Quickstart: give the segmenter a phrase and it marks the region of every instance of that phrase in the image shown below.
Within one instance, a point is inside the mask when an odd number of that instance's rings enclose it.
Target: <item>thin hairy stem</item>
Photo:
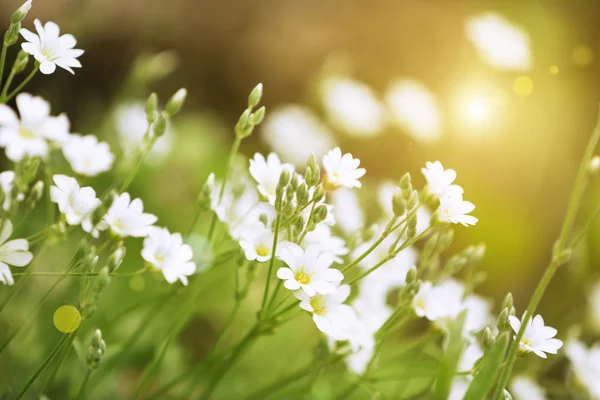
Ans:
[[[86,398],[85,394],[85,390],[88,383],[91,375],[93,371],[91,368],[88,368],[85,375],[79,390],[78,392],[77,399],[81,400]]]
[[[3,102],[7,102],[11,99],[23,89],[35,75],[39,69],[39,65],[36,63],[35,67],[20,85],[7,95],[2,97]]]
[[[272,273],[276,256],[276,250],[278,242],[278,238],[279,230],[281,219],[281,215],[278,210],[277,216],[275,222],[273,241],[271,253],[271,257],[267,274],[266,282],[262,300],[261,304],[261,308],[258,315],[262,318],[266,310],[267,299],[269,294],[269,290]]]

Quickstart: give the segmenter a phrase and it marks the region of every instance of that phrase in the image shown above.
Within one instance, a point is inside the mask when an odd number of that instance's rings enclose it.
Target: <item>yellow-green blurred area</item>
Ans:
[[[481,268],[489,276],[477,292],[495,299],[496,307],[507,292],[513,292],[518,315],[523,311],[550,257],[583,151],[597,119],[600,96],[600,2],[595,0],[447,1],[421,0],[373,1],[189,0],[37,0],[22,26],[32,29],[34,18],[56,21],[64,32],[74,34],[84,54],[74,76],[61,69],[49,77],[38,74],[25,90],[49,100],[53,114],[67,112],[74,132],[97,135],[118,148],[114,124],[107,120],[116,102],[143,101],[155,90],[163,103],[180,87],[187,87],[189,93],[183,112],[173,120],[174,146],[164,165],[144,164],[130,191],[173,232],[187,232],[196,212],[195,199],[210,171],[222,177],[235,123],[246,106],[248,91],[262,81],[267,115],[285,105],[299,104],[310,108],[331,133],[333,142],[360,159],[367,172],[360,195],[373,196],[377,183],[411,173],[416,188],[425,183],[419,169],[428,161],[440,160],[446,168],[455,168],[466,199],[475,204],[476,227],[457,227],[453,252],[482,241],[488,246]],[[91,399],[125,398],[173,324],[167,317],[181,312],[176,301],[161,302],[170,290],[186,290],[179,285],[169,286],[160,275],[147,274],[128,279],[114,279],[99,303],[100,312],[81,326],[84,332],[75,343],[85,350],[92,331],[102,329],[108,348],[129,338],[158,305],[163,316],[137,341],[127,360],[112,369],[101,384],[92,381]],[[262,338],[226,377],[216,398],[237,398],[308,362],[320,335],[306,316],[271,337]],[[214,343],[233,304],[234,267],[228,266],[192,279],[201,279],[204,291],[194,318],[168,352],[159,379],[164,383],[204,357]],[[0,361],[0,391],[12,385],[17,390],[61,335],[53,326],[53,314],[60,305],[76,304],[79,286],[64,281],[48,299]],[[600,226],[577,250],[573,262],[558,271],[539,310],[560,331],[585,316],[586,289],[599,278]],[[368,86],[385,109],[385,123],[372,135],[349,133],[331,121],[322,94],[322,81],[332,76],[343,76]],[[55,280],[33,276],[0,316],[0,332],[9,330],[25,317]],[[237,341],[255,319],[265,279],[257,279],[225,344]],[[130,81],[132,66],[143,52],[146,60],[165,50],[155,67],[174,71],[145,85]],[[395,123],[393,112],[385,106],[389,87],[395,82],[406,82],[404,125]],[[71,246],[48,250],[36,269],[60,272],[75,251],[76,241]],[[468,21],[491,14],[521,33],[514,35],[493,23],[473,39],[468,30]],[[75,358],[58,372],[52,399],[65,399]],[[271,151],[259,128],[240,148],[244,155]],[[124,272],[141,267],[141,240],[130,240]],[[41,230],[46,219],[41,208],[20,228],[24,236]],[[592,181],[581,214],[591,211],[600,199],[600,181]],[[317,388],[318,398],[330,398],[328,390],[344,372],[339,366]],[[19,2],[4,0],[0,5],[0,19],[3,29]],[[105,174],[89,182],[100,192],[109,185],[112,174]],[[211,218],[207,214],[198,225],[197,233],[206,233]],[[11,166],[2,154],[2,170]],[[9,50],[9,61],[16,55],[16,46]],[[357,103],[356,114],[364,111]]]

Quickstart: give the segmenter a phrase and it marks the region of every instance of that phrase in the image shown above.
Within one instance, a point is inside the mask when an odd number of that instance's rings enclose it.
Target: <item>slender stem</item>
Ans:
[[[27,276],[25,275],[34,276],[59,276],[64,277],[87,276],[95,276],[99,275],[99,272],[33,272],[29,274],[25,273],[15,273],[11,275],[16,276]],[[146,268],[142,268],[133,272],[124,274],[113,272],[108,275],[118,277],[130,277],[139,275],[150,270]]]
[[[262,400],[295,382],[309,375],[313,372],[315,367],[312,361],[308,366],[301,369],[293,373],[286,377],[281,378],[248,396],[246,400]]]
[[[216,343],[215,343],[213,352],[217,351],[219,346],[222,342],[229,330],[239,310],[241,303],[240,299],[236,301],[227,319],[223,329],[217,339]]]
[[[56,361],[54,367],[51,372],[47,379],[41,388],[40,392],[42,393],[46,392],[46,388],[52,383],[57,374],[59,369],[70,350],[72,343],[75,338],[77,331],[69,333],[69,337],[60,350]]]
[[[146,155],[149,151],[151,149],[147,149],[140,155],[138,160],[135,166],[129,174],[126,179],[123,183],[119,191],[119,195],[125,192],[129,187],[130,186],[142,165]]]
[[[3,78],[6,56],[8,46],[3,42],[2,49],[0,55],[0,86],[1,88]]]
[[[88,383],[93,370],[90,367],[86,372],[85,376],[78,393],[77,398],[78,400],[81,399],[85,399],[85,389]]]
[[[0,96],[1,102],[4,102],[4,99],[13,80],[15,75],[16,74],[14,69],[11,69],[11,70],[8,77],[7,78],[5,85]]]
[[[307,225],[308,225],[308,222],[310,222],[313,216],[316,204],[316,202],[313,202],[310,210],[309,215],[307,219]],[[297,241],[297,243],[302,243],[303,240],[306,235],[307,235],[308,231],[307,227],[309,227],[306,226],[303,231],[299,237]]]
[[[266,282],[261,305],[261,308],[258,315],[261,319],[266,309],[267,300],[269,293],[269,288],[275,259],[278,240],[279,229],[281,220],[281,215],[279,211],[278,211],[276,219],[272,246],[271,257],[267,274]]]
[[[354,393],[359,387],[360,385],[360,381],[356,381],[358,382],[355,382],[350,385],[335,398],[337,400],[344,400],[348,399],[350,395]]]
[[[2,101],[7,102],[13,97],[20,92],[29,81],[34,77],[37,72],[40,66],[36,64],[34,68],[21,84],[6,96],[3,96]]]
[[[38,377],[45,369],[58,353],[62,346],[67,340],[71,334],[64,334],[61,338],[56,344],[49,355],[46,358],[30,379],[27,382],[16,398],[16,400],[20,400],[25,395],[28,390]]]
[[[283,284],[283,282],[282,280],[278,280],[270,300],[268,303],[266,311],[269,312],[272,308],[276,299],[278,293],[280,289]]]
[[[492,399],[500,399],[508,381],[514,364],[516,360],[519,345],[524,334],[529,321],[535,312],[546,290],[556,271],[561,264],[559,259],[562,252],[566,250],[566,244],[576,218],[579,207],[581,203],[585,186],[589,163],[600,138],[600,119],[599,119],[588,144],[581,162],[573,189],[568,204],[565,218],[562,225],[559,237],[555,245],[551,262],[550,262],[537,286],[521,322],[521,326],[511,346],[503,369],[501,374]]]
[[[592,214],[592,215],[588,220],[584,228],[579,231],[579,232],[572,241],[568,247],[572,249],[575,248],[580,241],[590,232],[596,220],[600,215],[600,206],[599,204]]]

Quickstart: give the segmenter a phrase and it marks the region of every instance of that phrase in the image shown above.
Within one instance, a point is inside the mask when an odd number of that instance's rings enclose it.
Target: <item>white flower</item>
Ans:
[[[463,200],[462,189],[454,184],[447,192],[445,195],[440,198],[440,205],[438,209],[438,214],[440,221],[444,222],[459,223],[465,226],[474,225],[478,222],[477,218],[468,214],[476,208],[471,202]]]
[[[547,358],[545,353],[556,354],[558,350],[562,347],[563,343],[562,341],[554,338],[557,333],[557,329],[544,325],[544,321],[541,315],[536,315],[534,318],[529,320],[523,336],[519,344],[519,349],[525,353],[530,353],[532,352],[542,358]],[[513,330],[514,330],[517,334],[521,326],[521,322],[516,316],[509,316],[509,322]]]
[[[4,211],[9,211],[11,206],[12,200],[12,192],[15,175],[13,171],[5,171],[0,174],[0,185],[4,194],[4,200],[1,206]],[[23,196],[21,193],[20,197],[23,198]]]
[[[343,261],[342,256],[347,255],[349,251],[343,239],[332,235],[330,226],[324,224],[318,224],[313,231],[307,233],[303,241],[303,245],[306,247],[312,244],[317,244],[321,246],[321,251],[331,253],[333,257],[333,261],[336,263],[342,263]]]
[[[577,340],[568,340],[565,350],[566,354],[572,365],[576,380],[584,386],[590,394],[592,399],[596,400],[600,399],[600,381],[598,378],[600,375],[600,342],[595,344],[589,348],[581,342]]]
[[[289,164],[282,164],[275,153],[270,153],[265,161],[264,156],[258,153],[256,153],[253,159],[250,160],[249,172],[258,184],[258,191],[267,198],[270,204],[275,204],[276,190],[280,175],[285,168],[291,173],[293,172],[293,166]]]
[[[335,127],[348,133],[358,136],[374,136],[380,131],[384,123],[384,113],[383,108],[380,102],[375,96],[372,90],[365,84],[346,78],[327,78],[323,84],[323,96],[324,106],[329,119]]]
[[[60,212],[64,214],[68,225],[80,225],[84,219],[101,204],[100,200],[96,198],[96,194],[93,188],[89,187],[80,188],[78,182],[74,178],[63,175],[54,175],[53,180],[56,186],[51,186],[50,191],[51,200],[57,204]]]
[[[12,109],[5,105],[0,105],[0,147],[5,148],[7,157],[13,161],[20,161],[25,155],[46,157],[49,151],[48,141],[60,143],[67,138],[69,131],[69,121],[64,114],[57,117],[50,116],[50,104],[40,97],[35,97],[25,93],[21,93],[16,98],[17,109],[19,110],[20,120]]]
[[[271,229],[257,224],[252,228],[247,230],[241,234],[241,239],[239,243],[245,253],[246,258],[251,261],[255,260],[259,262],[264,262],[270,260],[272,255],[274,235]]]
[[[330,132],[309,108],[297,105],[287,105],[270,112],[265,122],[262,125],[262,138],[269,146],[285,160],[297,166],[304,166],[312,153],[319,160],[335,143]]]
[[[474,341],[468,345],[464,350],[459,361],[458,372],[462,372],[471,371],[474,366],[476,361],[481,358],[484,354],[483,350],[477,341]]]
[[[328,152],[323,158],[323,165],[326,172],[324,180],[324,186],[329,190],[334,190],[342,186],[350,188],[360,188],[361,184],[359,180],[367,171],[363,168],[358,168],[360,164],[360,160],[352,157],[352,154],[348,153],[342,155],[340,148],[336,147]]]
[[[32,6],[32,0],[27,0],[21,5],[17,11],[25,14],[28,13]]]
[[[72,169],[79,174],[87,176],[94,176],[100,173],[107,171],[111,168],[114,158],[111,152],[108,143],[104,142],[98,142],[97,137],[92,135],[82,136],[73,133],[65,142],[62,148],[64,156],[70,164]]]
[[[192,275],[196,270],[196,264],[192,261],[193,255],[191,247],[183,242],[181,234],[177,233],[171,234],[168,229],[164,228],[151,227],[148,231],[148,236],[144,239],[143,248],[141,254],[144,259],[155,267],[161,270],[166,280],[171,284],[178,280],[182,282],[186,286],[188,283],[188,276]]]
[[[436,161],[434,162],[426,162],[426,168],[422,168],[421,170],[427,181],[427,190],[432,194],[439,198],[445,195],[457,176],[455,170],[451,169],[445,170],[440,161]]]
[[[521,375],[513,378],[510,385],[510,392],[514,399],[515,400],[546,400],[547,398],[544,389],[538,385],[538,383],[531,378],[525,375]]]
[[[152,225],[157,221],[157,217],[151,214],[143,213],[143,202],[139,199],[135,199],[131,202],[129,193],[123,193],[115,198],[104,219],[108,224],[113,232],[122,237],[128,236],[139,237],[143,237],[147,236]]]
[[[345,234],[350,235],[361,229],[364,225],[365,217],[357,196],[355,191],[349,188],[339,188],[338,190],[329,193],[327,197],[331,202],[333,206],[333,214],[335,218],[337,226],[342,229]]]
[[[148,129],[148,123],[146,115],[145,108],[143,103],[133,103],[119,106],[116,111],[116,129],[120,144],[127,157],[138,152]],[[165,134],[156,140],[145,159],[152,164],[157,165],[164,161],[171,151],[173,146],[173,135],[168,124]]]
[[[288,290],[296,290],[301,289],[310,297],[314,296],[318,293],[323,295],[335,293],[337,289],[335,285],[343,280],[343,274],[338,270],[333,268],[329,268],[333,262],[333,256],[329,253],[322,253],[319,245],[309,245],[305,251],[299,245],[289,242],[281,243],[277,256],[286,263],[288,267],[282,267],[276,272],[279,279],[285,280],[284,285]]]
[[[449,395],[448,400],[463,400],[466,393],[468,389],[470,383],[465,377],[461,376],[457,376],[453,381],[451,391]]]
[[[431,282],[427,281],[423,282],[419,291],[413,300],[413,306],[418,317],[424,317],[431,321],[436,321],[442,318],[455,318],[463,309],[462,298],[464,294],[464,286],[452,279],[448,280],[434,287]]]
[[[23,37],[27,42],[21,45],[22,49],[27,53],[33,55],[36,60],[40,63],[40,71],[44,74],[52,74],[58,66],[74,74],[73,68],[80,68],[82,64],[76,59],[85,52],[79,49],[74,49],[76,42],[74,36],[69,34],[61,35],[58,25],[53,22],[47,22],[43,27],[39,20],[35,18],[34,22],[37,32],[37,34],[23,28],[19,31]]]
[[[492,320],[491,309],[492,309],[492,305],[490,301],[472,293],[463,302],[462,307],[467,310],[467,312],[464,329],[467,336],[472,342],[475,338],[468,334],[479,332],[487,326],[491,324]]]
[[[0,220],[0,225],[1,229],[0,236],[0,282],[9,285],[15,284],[9,266],[10,265],[20,267],[25,266],[31,262],[33,256],[28,250],[28,243],[26,239],[17,239],[6,242],[8,238],[12,235],[13,227],[10,220]]]

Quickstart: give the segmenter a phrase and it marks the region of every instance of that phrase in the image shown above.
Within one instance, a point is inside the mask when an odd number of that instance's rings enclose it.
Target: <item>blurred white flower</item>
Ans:
[[[359,180],[367,171],[363,168],[359,168],[360,160],[356,158],[353,158],[351,153],[346,153],[342,155],[340,148],[336,147],[328,152],[323,158],[323,166],[325,170],[324,187],[328,190],[334,190],[342,186],[350,188],[360,188],[361,184]]]
[[[562,341],[554,338],[557,333],[557,329],[544,325],[544,321],[541,315],[536,315],[534,318],[529,320],[524,334],[519,344],[519,350],[525,353],[530,353],[532,352],[542,358],[547,358],[545,353],[556,354],[558,350],[562,347],[563,343]],[[516,334],[518,332],[521,326],[521,320],[514,316],[509,316],[509,323]]]
[[[20,161],[25,155],[46,157],[49,151],[49,144],[47,140],[60,143],[67,138],[69,131],[69,121],[64,114],[57,117],[50,116],[50,104],[40,97],[35,97],[25,93],[21,93],[16,98],[17,109],[19,110],[20,120],[12,109],[4,104],[0,104],[0,147],[5,148],[7,157],[13,161]]]
[[[438,140],[441,134],[441,119],[438,103],[433,93],[426,87],[420,83],[412,80],[399,80],[390,85],[386,93],[385,100],[390,112],[393,122],[400,128],[407,131],[414,139],[425,142]]]
[[[134,103],[120,105],[117,109],[115,115],[116,129],[121,147],[125,154],[125,156],[129,156],[139,151],[148,129],[148,123],[144,104],[138,102]],[[155,142],[145,158],[150,164],[157,165],[161,164],[169,155],[173,146],[173,135],[168,124],[167,129],[164,135],[158,138]]]
[[[59,211],[65,215],[66,220],[69,225],[77,225],[81,224],[83,219],[85,218],[101,204],[100,200],[96,198],[96,194],[93,188],[89,187],[80,188],[76,179],[63,175],[54,175],[53,178],[55,185],[50,187],[50,192],[51,200],[58,205]]]
[[[426,318],[431,321],[436,321],[442,318],[455,318],[463,309],[462,299],[464,294],[464,286],[451,278],[436,286],[433,286],[431,282],[427,281],[423,282],[419,291],[413,300],[413,306],[417,315]]]
[[[476,361],[481,358],[484,354],[483,350],[477,341],[472,341],[474,342],[468,344],[464,349],[459,362],[458,368],[458,372],[462,372],[471,371],[474,366]]]
[[[490,301],[472,293],[463,301],[462,307],[467,310],[467,312],[464,329],[467,338],[474,342],[476,339],[472,334],[480,331],[492,323],[493,319],[491,312],[492,306]]]
[[[449,395],[448,400],[463,400],[468,389],[469,385],[469,380],[462,376],[458,376],[453,380],[451,391]]]
[[[341,238],[334,236],[331,232],[331,228],[325,224],[318,224],[314,230],[306,234],[302,243],[305,248],[312,244],[317,244],[321,246],[321,251],[325,253],[331,253],[333,257],[333,261],[336,263],[342,263],[343,261],[342,256],[348,255],[349,250],[346,246],[345,241]]]
[[[600,399],[600,381],[598,378],[600,375],[600,343],[596,343],[592,347],[588,347],[578,340],[569,340],[566,345],[565,352],[572,365],[576,380],[587,389],[592,399],[596,400]]]
[[[196,269],[196,264],[192,261],[193,255],[191,247],[183,242],[181,234],[177,233],[171,234],[168,229],[153,227],[148,230],[148,236],[144,239],[143,248],[141,252],[142,258],[162,272],[166,280],[171,284],[178,280],[184,285],[188,285],[188,276],[192,275]]]
[[[346,78],[328,78],[323,83],[322,89],[324,106],[329,120],[336,128],[356,136],[362,136],[371,137],[379,133],[383,127],[385,117],[383,107],[371,89],[365,84]]]
[[[297,166],[304,166],[312,153],[319,160],[335,143],[330,132],[309,108],[297,105],[287,105],[270,112],[266,120],[262,125],[262,138],[275,152],[281,155],[282,159]]]
[[[86,176],[94,176],[100,173],[107,171],[111,168],[114,158],[111,152],[108,143],[104,142],[99,142],[96,136],[92,135],[82,136],[75,134],[71,134],[64,144],[62,148],[64,156],[70,164],[72,169],[79,174]]]
[[[53,22],[47,22],[43,27],[39,20],[35,18],[34,23],[37,33],[36,34],[24,28],[20,29],[20,33],[27,42],[21,44],[22,50],[31,55],[40,63],[40,71],[44,74],[52,74],[58,66],[74,74],[73,68],[80,68],[82,64],[76,59],[85,52],[79,49],[75,49],[76,39],[70,34],[60,35],[60,30],[57,24]]]
[[[426,188],[428,192],[439,198],[445,195],[450,187],[457,185],[452,185],[457,175],[454,169],[449,169],[445,170],[440,161],[436,161],[434,162],[426,162],[426,168],[422,168],[421,171],[427,180],[427,184]]]
[[[510,387],[510,392],[514,400],[546,400],[547,398],[544,389],[534,380],[530,376],[520,375],[514,377],[511,382]]]
[[[333,262],[333,255],[330,253],[322,253],[319,245],[309,245],[305,251],[297,244],[288,242],[284,242],[279,245],[277,252],[277,257],[285,262],[288,266],[280,268],[277,272],[277,277],[285,281],[284,286],[290,290],[296,290],[301,289],[310,297],[314,296],[318,293],[324,295],[331,294],[336,292],[336,284],[343,280],[343,274],[338,270],[333,268],[329,268]]]
[[[105,217],[105,220],[108,224],[113,232],[119,236],[124,237],[128,236],[139,237],[143,237],[147,236],[152,225],[157,221],[157,217],[151,214],[143,213],[143,202],[139,199],[135,199],[131,201],[129,193],[125,193],[116,196]]]
[[[500,69],[515,70],[528,70],[531,66],[530,43],[529,37],[525,31],[506,20],[504,17],[496,13],[487,12],[475,17],[468,18],[466,22],[466,33],[468,38],[476,48],[482,61],[489,65]]]
[[[12,235],[13,227],[11,220],[0,220],[0,282],[1,282],[7,285],[14,285],[14,280],[9,265],[20,267],[25,266],[31,262],[33,255],[28,250],[28,243],[26,239],[16,239],[7,242],[7,239]]]
[[[333,206],[333,214],[335,218],[337,226],[347,235],[351,235],[363,227],[365,218],[356,193],[353,189],[342,187],[335,191],[328,193],[327,197],[331,202]]]
[[[264,262],[270,260],[272,255],[274,235],[270,228],[258,225],[255,225],[241,234],[241,239],[239,243],[242,249],[244,250],[246,258],[251,261],[255,260],[259,262]]]
[[[440,198],[440,205],[438,209],[438,215],[441,222],[459,223],[465,226],[474,225],[478,222],[477,218],[467,214],[473,211],[475,207],[471,202],[463,200],[462,192],[464,191],[458,185],[452,185],[445,195]]]
[[[0,185],[4,194],[4,200],[2,204],[2,209],[5,211],[9,211],[11,206],[12,200],[11,192],[12,192],[15,175],[13,171],[5,171],[0,174]],[[19,196],[21,200],[25,197],[21,193]]]
[[[280,175],[285,168],[291,173],[295,170],[291,164],[282,164],[277,154],[271,153],[268,155],[266,161],[262,154],[256,153],[253,159],[250,160],[249,172],[258,184],[258,191],[267,198],[270,204],[275,204],[276,194],[276,190]]]

